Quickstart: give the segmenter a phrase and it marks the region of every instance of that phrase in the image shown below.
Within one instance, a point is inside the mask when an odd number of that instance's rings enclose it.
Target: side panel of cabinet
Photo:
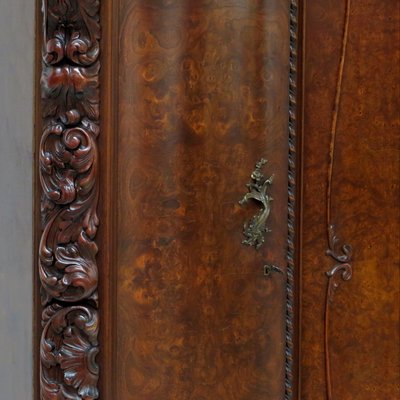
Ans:
[[[398,266],[399,244],[399,93],[399,9],[397,0],[380,1],[308,0],[305,7],[304,112],[304,169],[302,287],[302,382],[301,399],[306,400],[365,400],[394,399],[398,397],[399,345],[399,270]],[[328,225],[333,223],[337,243],[328,234]]]

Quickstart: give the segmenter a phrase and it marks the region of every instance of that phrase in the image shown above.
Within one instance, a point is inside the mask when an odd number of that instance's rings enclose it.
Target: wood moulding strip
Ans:
[[[333,302],[335,290],[338,288],[340,280],[347,281],[352,278],[352,247],[345,243],[340,249],[338,248],[339,240],[336,234],[336,230],[335,226],[332,222],[332,195],[333,175],[335,156],[337,129],[343,83],[344,69],[348,40],[351,0],[346,0],[345,7],[340,59],[336,83],[336,90],[332,115],[330,137],[329,160],[327,181],[326,206],[327,237],[328,241],[328,247],[326,254],[334,260],[335,264],[330,270],[326,272],[327,279],[325,305],[324,326],[324,350],[325,366],[326,388],[326,400],[333,400],[332,385],[332,376],[330,358],[330,333],[329,329],[330,319],[330,308]]]

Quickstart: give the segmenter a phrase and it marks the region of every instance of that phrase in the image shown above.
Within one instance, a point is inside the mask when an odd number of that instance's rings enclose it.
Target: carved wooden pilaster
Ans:
[[[43,59],[41,80],[43,129],[39,151],[39,171],[42,190],[41,208],[42,232],[39,248],[39,260],[38,264],[42,298],[43,312],[42,318],[43,330],[40,345],[40,380],[41,399],[98,399],[98,368],[95,358],[98,351],[98,321],[97,298],[98,273],[96,261],[97,246],[95,240],[97,228],[99,223],[96,211],[98,200],[98,161],[97,138],[99,134],[99,49],[100,29],[98,0],[43,0]]]

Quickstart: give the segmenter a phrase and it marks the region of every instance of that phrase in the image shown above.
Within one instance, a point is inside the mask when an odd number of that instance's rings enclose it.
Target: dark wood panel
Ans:
[[[287,242],[289,7],[287,1],[200,1],[176,2],[120,1],[119,41],[118,150],[117,303],[115,308],[117,323],[117,398],[122,399],[282,399],[285,391],[286,278],[278,273],[269,277],[263,276],[263,265],[268,262],[286,268]],[[270,193],[274,199],[268,224],[273,232],[267,234],[266,243],[259,251],[241,244],[243,223],[258,211],[255,205],[243,208],[237,203],[247,191],[245,186],[257,160],[267,158],[266,175],[275,174]]]
[[[399,10],[397,0],[379,1],[373,0],[353,2],[332,0],[311,0],[307,2],[305,17],[305,80],[303,241],[302,340],[302,399],[374,400],[398,398],[399,340],[398,336],[399,316],[399,271],[398,266],[399,244],[399,134]],[[331,371],[326,378],[324,339],[325,298],[328,281],[326,274],[336,263],[332,257],[324,255],[328,245],[327,226],[330,222],[334,224],[340,244],[351,244],[353,251],[351,280],[344,282],[339,273],[335,279],[340,285],[328,306],[327,335]],[[347,45],[343,60],[342,80],[340,84],[340,62],[344,41]],[[349,18],[347,42],[344,33],[346,4]],[[338,83],[341,88],[338,111],[334,107]],[[335,135],[331,135],[332,117],[338,116]],[[332,167],[330,192],[327,186],[329,168]],[[327,394],[329,379],[331,383],[331,394]],[[327,206],[331,215],[327,220]]]

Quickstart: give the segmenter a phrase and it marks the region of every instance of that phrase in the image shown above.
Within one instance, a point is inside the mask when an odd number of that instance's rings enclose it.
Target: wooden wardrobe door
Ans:
[[[295,368],[295,227],[297,8],[295,0],[205,0],[177,1],[155,0],[124,0],[109,2],[92,0],[60,1],[44,1],[42,76],[42,126],[39,143],[42,217],[39,269],[42,291],[43,329],[40,344],[40,395],[42,399],[175,400],[193,399],[256,400],[292,399],[296,391]]]
[[[286,281],[283,274],[264,276],[263,266],[267,262],[286,268],[287,217],[289,9],[286,1],[240,2],[225,1],[155,2],[126,0],[120,2],[118,31],[119,43],[118,70],[118,124],[116,130],[117,162],[117,188],[116,329],[116,398],[129,400],[154,399],[282,399],[285,388],[285,333]],[[269,159],[262,171],[275,178],[268,191],[274,200],[268,225],[272,232],[267,234],[265,246],[258,251],[241,244],[243,224],[256,210],[252,207],[241,208],[238,202],[247,191],[246,186],[256,162],[263,158]]]

